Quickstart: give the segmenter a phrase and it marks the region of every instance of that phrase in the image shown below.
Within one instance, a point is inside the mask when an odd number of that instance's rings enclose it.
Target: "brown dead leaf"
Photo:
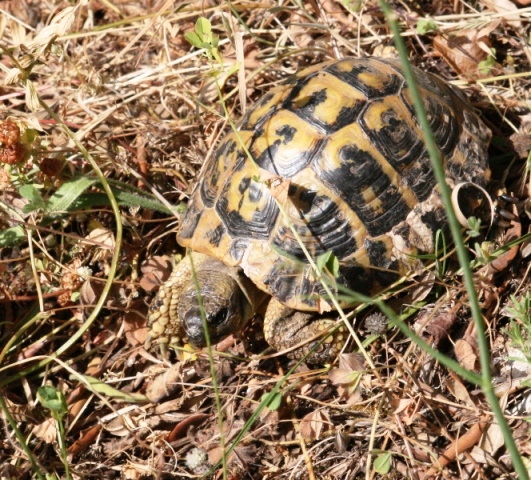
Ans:
[[[57,438],[57,432],[55,420],[49,418],[42,422],[41,424],[37,425],[32,429],[32,433],[37,437],[47,443],[51,444],[55,442]]]
[[[103,290],[103,286],[99,283],[95,282],[89,279],[85,281],[80,290],[80,300],[83,305],[95,305]]]
[[[183,367],[181,363],[176,363],[162,374],[157,376],[150,385],[148,385],[146,392],[146,397],[153,403],[158,403],[163,399],[171,395],[176,391],[181,388],[182,377],[183,373]]]
[[[328,414],[325,410],[321,409],[310,413],[305,416],[300,423],[299,427],[299,431],[302,437],[306,440],[313,440],[320,439],[322,435],[330,429],[331,425],[331,420]]]
[[[503,446],[505,442],[503,434],[501,428],[498,423],[492,423],[486,430],[481,440],[481,445],[482,449],[489,453],[490,455],[494,456],[499,449]]]
[[[144,302],[140,300],[136,300],[128,307],[124,317],[124,331],[126,338],[131,346],[135,347],[137,346],[144,345],[148,335],[148,329],[146,325],[146,318],[140,313],[144,305]]]
[[[394,409],[392,414],[399,414],[405,411],[410,405],[414,403],[414,400],[409,398],[404,398],[406,399],[394,399],[391,401],[391,405]]]
[[[359,391],[360,383],[363,378],[363,372],[365,372],[364,363],[362,355],[357,353],[349,353],[347,354],[342,354],[338,357],[339,367],[331,369],[328,375],[331,382],[338,387],[338,391],[342,399],[346,401],[348,405],[355,404],[360,400],[361,396]]]
[[[256,448],[252,445],[247,446],[245,445],[238,445],[229,456],[227,460],[228,464],[237,464],[240,468],[247,469],[249,464],[253,463],[256,459]],[[223,449],[219,446],[213,448],[208,451],[208,461],[210,465],[214,465],[221,461],[223,453]]]
[[[517,6],[513,2],[509,0],[482,0],[479,2],[492,10],[497,13],[503,14],[502,20],[514,28],[521,28],[522,24],[521,23],[520,17]]]
[[[115,240],[113,232],[108,229],[104,228],[95,228],[85,237],[89,242],[98,246],[99,247],[96,254],[94,256],[94,260],[102,260],[106,258],[114,251],[115,245]]]
[[[321,314],[332,311],[332,306],[321,297],[320,296],[317,300],[317,312]]]
[[[82,434],[82,436],[71,445],[69,446],[68,451],[69,455],[74,458],[83,452],[92,445],[94,445],[98,436],[100,432],[103,427],[101,424],[97,424]]]
[[[466,387],[457,375],[451,375],[451,377],[448,377],[446,381],[446,385],[448,389],[454,397],[470,407],[474,407],[475,404],[470,395]]]
[[[531,150],[531,132],[527,132],[517,132],[513,134],[509,137],[509,141],[513,149],[517,154],[520,159],[526,159],[529,154]]]
[[[215,465],[219,462],[221,461],[223,454],[223,450],[221,446],[217,446],[217,447],[211,449],[208,453],[208,461],[211,465]]]
[[[430,320],[424,329],[423,337],[431,337],[431,340],[434,345],[438,345],[443,340],[449,337],[450,332],[457,319],[456,313],[448,312],[438,314]],[[423,323],[422,318],[419,318],[416,324]]]
[[[458,457],[462,453],[476,445],[479,441],[484,430],[487,425],[490,418],[488,415],[485,415],[468,430],[449,445],[443,453],[434,463],[424,478],[427,478],[439,472],[446,466]]]
[[[362,355],[358,353],[348,353],[346,354],[340,354],[338,358],[339,363],[339,367],[331,369],[328,374],[329,378],[334,385],[343,385],[350,384],[354,381],[356,383],[358,382],[360,373],[365,372],[364,361]]]
[[[408,398],[404,398],[400,399],[395,399],[391,401],[391,405],[394,409],[394,414],[398,416],[403,424],[407,426],[411,425],[415,420],[417,416],[418,412],[418,403],[414,399]]]
[[[419,303],[423,301],[431,292],[435,283],[436,278],[433,272],[429,271],[424,271],[416,276],[416,282],[412,285],[410,290],[407,292],[408,298],[407,302],[415,303]]]
[[[478,370],[478,356],[474,347],[468,342],[465,340],[461,339],[456,342],[454,350],[457,359],[461,365],[465,368],[469,370],[476,371]]]
[[[140,280],[140,285],[147,293],[158,288],[168,279],[172,271],[172,262],[170,257],[166,255],[161,256],[153,256],[143,263],[141,267],[142,276]]]
[[[507,270],[509,266],[515,258],[520,249],[520,245],[515,245],[495,259],[482,269],[482,274],[491,277]],[[510,227],[505,232],[500,240],[500,244],[507,244],[514,240],[519,239],[522,235],[522,226],[520,221],[512,221]],[[512,213],[517,217],[518,213],[514,204]]]
[[[487,59],[491,52],[491,44],[489,38],[489,34],[498,26],[500,21],[497,20],[480,29],[463,30],[443,36],[438,34],[434,39],[434,47],[454,70],[457,74],[466,78],[480,78],[486,76],[479,71],[479,63]]]
[[[168,442],[173,442],[180,439],[185,437],[189,428],[193,425],[196,426],[202,423],[207,419],[210,418],[210,414],[198,413],[190,415],[176,425],[174,427],[168,436],[167,439]]]
[[[314,42],[314,38],[309,34],[308,29],[304,27],[306,17],[302,13],[299,9],[293,9],[289,23],[288,32],[289,36],[298,48],[302,49],[310,47]]]

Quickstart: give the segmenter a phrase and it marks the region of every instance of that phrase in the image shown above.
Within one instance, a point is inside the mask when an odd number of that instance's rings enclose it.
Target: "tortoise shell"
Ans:
[[[446,226],[446,216],[407,85],[398,60],[371,58],[348,58],[328,62],[305,69],[265,95],[243,116],[235,131],[228,134],[203,168],[180,224],[177,241],[183,246],[219,259],[227,265],[240,267],[257,286],[291,308],[299,310],[316,310],[324,293],[323,285],[316,280],[300,242],[313,258],[331,250],[340,263],[337,284],[365,294],[374,294],[412,269],[415,254],[434,251],[434,233]],[[461,92],[436,76],[415,69],[415,74],[434,135],[442,154],[447,182],[451,187],[465,181],[485,186],[490,177],[486,154],[491,133],[467,103]]]

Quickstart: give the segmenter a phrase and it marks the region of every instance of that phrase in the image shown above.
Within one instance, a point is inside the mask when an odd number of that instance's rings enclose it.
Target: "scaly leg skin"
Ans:
[[[336,358],[347,339],[346,328],[336,320],[328,318],[315,318],[317,313],[297,311],[285,306],[273,298],[269,303],[265,314],[264,325],[265,340],[276,350],[285,350],[299,344],[304,344],[288,353],[289,357],[297,360],[304,358],[307,363],[321,365],[332,362]],[[312,350],[320,341],[321,343],[312,353]]]
[[[167,281],[160,288],[149,309],[148,320],[149,335],[146,341],[146,348],[150,347],[152,340],[156,339],[160,339],[162,345],[167,346],[171,338],[171,343],[180,343],[184,340],[185,334],[177,314],[177,309],[180,292],[183,290],[184,286],[190,282],[192,277],[192,270],[189,258],[185,257],[175,266],[173,271]]]

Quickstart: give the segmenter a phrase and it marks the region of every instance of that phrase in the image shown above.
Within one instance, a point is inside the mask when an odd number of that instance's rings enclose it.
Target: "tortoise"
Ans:
[[[316,348],[318,337],[338,322],[325,312],[330,302],[321,276],[315,274],[306,253],[314,259],[331,251],[340,265],[335,279],[330,285],[335,296],[345,288],[373,296],[413,269],[420,253],[434,252],[434,233],[447,227],[446,214],[399,60],[374,58],[343,58],[305,68],[263,96],[241,119],[235,131],[229,132],[202,169],[178,228],[177,242],[190,250],[155,297],[149,312],[150,340],[159,337],[200,347],[206,346],[199,296],[205,314],[211,344],[241,329],[265,301],[264,337],[275,350],[291,349],[293,359],[311,353],[307,361],[322,364],[336,357],[346,338],[343,326],[330,335]],[[468,181],[484,187],[491,177],[486,155],[491,133],[459,90],[435,75],[413,69],[440,153],[449,187]],[[346,295],[337,295],[340,307],[353,306]]]

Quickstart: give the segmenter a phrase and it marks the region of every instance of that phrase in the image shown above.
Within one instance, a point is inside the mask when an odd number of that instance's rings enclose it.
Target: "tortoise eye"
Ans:
[[[228,314],[228,309],[226,308],[220,308],[216,313],[208,318],[208,321],[209,325],[216,327],[226,322]]]

